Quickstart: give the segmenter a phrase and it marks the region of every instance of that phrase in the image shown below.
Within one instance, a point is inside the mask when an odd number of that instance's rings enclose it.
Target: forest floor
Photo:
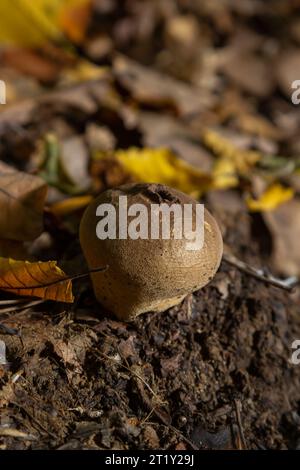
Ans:
[[[227,249],[241,260],[256,268],[267,267],[277,277],[299,275],[300,183],[294,169],[299,167],[299,110],[290,101],[290,83],[293,78],[300,78],[300,23],[293,2],[253,2],[188,2],[171,0],[162,3],[133,1],[119,10],[113,1],[106,1],[107,11],[98,3],[91,34],[84,47],[84,54],[98,64],[98,68],[66,73],[60,57],[50,58],[37,52],[15,51],[1,60],[0,72],[11,85],[13,103],[0,112],[0,158],[5,164],[30,175],[45,175],[49,185],[42,236],[30,243],[13,243],[10,253],[0,253],[18,259],[57,260],[67,273],[77,274],[87,269],[79,244],[78,229],[86,199],[75,200],[72,208],[59,204],[76,195],[84,198],[137,178],[136,173],[122,167],[113,154],[117,149],[165,147],[206,175],[213,175],[216,161],[228,162],[228,154],[239,156],[230,160],[230,179],[202,191],[202,200],[219,222]],[[89,278],[74,281],[74,305],[44,301],[15,308],[0,308],[0,338],[6,345],[8,363],[0,368],[0,449],[294,449],[300,447],[300,367],[291,362],[292,343],[300,338],[299,287],[291,293],[254,278],[223,261],[212,283],[163,314],[147,313],[128,323],[117,321],[96,302]],[[257,200],[271,181],[292,189],[294,197],[266,212],[263,207],[254,212],[249,209],[248,196]],[[50,133],[56,137],[65,151],[63,176],[58,172],[54,183],[41,160],[48,147]],[[12,295],[2,292],[0,301],[8,301]]]

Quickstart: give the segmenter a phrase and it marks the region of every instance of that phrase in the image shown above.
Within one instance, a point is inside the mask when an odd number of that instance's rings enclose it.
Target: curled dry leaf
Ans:
[[[0,257],[0,290],[24,296],[37,297],[46,300],[52,300],[73,303],[72,282],[58,266],[56,261],[40,262],[31,263],[27,261],[19,261]]]
[[[22,241],[29,241],[34,239],[41,234],[43,227],[43,211],[47,190],[47,186],[45,182],[42,178],[18,171],[0,161],[0,238]]]

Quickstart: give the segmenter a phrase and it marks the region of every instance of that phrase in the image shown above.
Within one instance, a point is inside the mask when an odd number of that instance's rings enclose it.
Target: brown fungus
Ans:
[[[145,239],[119,238],[119,220],[118,216],[120,196],[127,196],[128,209],[134,204],[143,204],[151,212],[151,205],[164,203],[170,205],[178,203],[183,210],[184,204],[192,204],[193,216],[196,212],[197,201],[181,192],[160,184],[144,184],[130,184],[109,190],[99,195],[88,207],[82,219],[80,229],[80,239],[82,248],[90,269],[108,265],[108,269],[104,272],[100,272],[91,274],[93,284],[96,297],[100,303],[122,320],[128,321],[140,314],[147,312],[161,312],[181,302],[186,295],[205,286],[214,276],[219,266],[222,256],[223,248],[222,237],[216,221],[208,211],[204,208],[204,243],[202,248],[194,250],[187,249],[189,239],[185,232],[181,239],[174,239],[174,228],[175,216],[170,218],[171,235],[169,239],[161,239],[161,218],[159,238],[155,239],[149,237]],[[99,220],[96,209],[103,204],[110,204],[115,208],[117,216],[115,220],[116,239],[99,239],[97,235],[97,227]],[[148,233],[151,233],[151,218],[149,215],[148,224]],[[128,224],[133,218],[128,215]]]

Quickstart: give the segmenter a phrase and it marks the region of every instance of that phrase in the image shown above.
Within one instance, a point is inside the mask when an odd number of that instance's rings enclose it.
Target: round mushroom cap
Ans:
[[[176,216],[171,217],[170,221],[171,233],[170,239],[164,239],[160,236],[156,240],[150,237],[146,239],[118,239],[119,220],[117,210],[116,225],[117,239],[98,239],[96,230],[99,219],[96,215],[97,207],[102,204],[112,204],[118,210],[119,204],[119,196],[127,196],[128,209],[134,204],[142,204],[150,210],[150,206],[163,203],[170,205],[179,203],[182,209],[184,204],[192,204],[193,222],[190,230],[195,230],[195,218],[197,201],[180,191],[158,184],[128,184],[123,186],[109,190],[99,195],[87,208],[82,219],[80,227],[80,240],[82,248],[90,269],[108,266],[107,271],[91,274],[95,294],[98,301],[121,320],[130,320],[139,315],[146,312],[161,312],[181,302],[185,296],[205,286],[214,276],[220,264],[223,251],[222,237],[216,221],[208,211],[204,208],[204,234],[203,245],[195,249],[190,249],[191,241],[186,233],[179,239],[175,238],[174,231]],[[148,223],[148,233],[151,234],[151,221],[149,216]],[[128,217],[129,223],[132,218]]]

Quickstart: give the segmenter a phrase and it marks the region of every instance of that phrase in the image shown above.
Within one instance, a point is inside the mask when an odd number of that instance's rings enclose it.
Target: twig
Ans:
[[[28,299],[24,298],[20,298],[22,299],[5,300],[1,300],[0,302],[0,306],[12,305],[16,305],[21,303],[28,302]]]
[[[9,307],[2,309],[0,309],[0,315],[17,311],[29,309],[27,308],[32,307],[40,304],[46,301],[42,300],[35,300],[37,301],[28,302],[27,300],[27,302],[20,305],[16,304],[16,306],[12,305]],[[24,300],[22,301],[24,302]]]
[[[241,417],[240,411],[241,403],[239,400],[234,399],[235,412],[236,416],[237,423],[239,431],[240,439],[244,450],[248,449],[247,448],[246,440],[244,434]]]
[[[155,411],[155,407],[153,407],[146,417],[142,420],[140,424],[142,425],[149,420],[149,419],[154,412]]]
[[[274,286],[290,292],[299,284],[299,278],[294,276],[284,279],[280,279],[275,277],[267,272],[263,269],[259,269],[252,266],[240,260],[231,254],[225,253],[223,255],[223,261],[224,261],[240,270],[241,271],[263,282]]]
[[[1,428],[0,426],[0,436],[11,437],[28,440],[33,441],[38,439],[37,437],[31,434],[28,434],[26,433],[13,428]]]

